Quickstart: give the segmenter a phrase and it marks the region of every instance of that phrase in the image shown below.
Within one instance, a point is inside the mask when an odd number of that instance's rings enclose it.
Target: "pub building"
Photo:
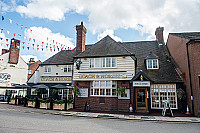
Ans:
[[[165,53],[164,45],[158,42],[158,37],[162,37],[160,29],[156,30],[156,36],[157,40],[153,41],[127,42],[117,42],[108,35],[93,45],[86,45],[89,48],[85,49],[85,37],[87,31],[82,22],[81,25],[76,26],[77,33],[76,56],[74,56],[74,69],[73,76],[74,86],[78,88],[81,95],[75,96],[75,108],[83,110],[88,103],[90,110],[99,111],[117,111],[128,112],[131,104],[133,107],[133,111],[140,112],[149,112],[159,110],[164,107],[164,102],[168,101],[173,110],[178,110],[177,95],[176,90],[182,86],[182,80],[175,69],[174,65],[169,61]],[[117,95],[117,89],[121,87],[125,88],[125,95]]]
[[[8,97],[13,97],[18,96],[25,97],[26,93],[26,88],[16,87],[17,86],[26,84],[28,72],[28,66],[27,64],[20,55],[20,40],[19,40],[12,38],[11,41],[9,50],[7,49],[2,49],[2,53],[0,56],[0,101],[7,101],[8,99]]]
[[[34,73],[33,74],[28,81],[28,85],[32,87],[30,88],[28,88],[27,91],[27,95],[30,99],[31,96],[32,98],[37,96],[40,98],[47,98],[52,97],[55,99],[65,99],[67,96],[69,100],[70,99],[73,98],[72,91],[72,86],[71,88],[72,82],[73,62],[73,56],[75,56],[75,51],[67,50],[62,50],[45,61],[41,63]],[[54,95],[53,92],[54,89],[58,89],[58,95]],[[41,93],[37,94],[35,90],[39,88]],[[46,87],[42,87],[40,88],[40,86],[44,86],[44,85],[48,87],[44,88]],[[57,86],[56,88],[53,86]],[[63,89],[62,87],[63,85]]]

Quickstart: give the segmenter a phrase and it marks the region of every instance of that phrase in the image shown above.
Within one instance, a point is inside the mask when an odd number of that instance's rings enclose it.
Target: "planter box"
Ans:
[[[73,109],[73,104],[71,103],[69,104],[67,104],[67,110],[72,109]]]
[[[40,108],[43,109],[49,109],[50,107],[50,103],[45,103],[47,104],[43,103],[40,103]]]
[[[15,100],[10,100],[9,104],[15,104]]]
[[[53,104],[53,109],[58,110],[64,110],[64,104],[60,105],[62,104]]]
[[[35,107],[35,102],[32,102],[28,101],[28,107]]]

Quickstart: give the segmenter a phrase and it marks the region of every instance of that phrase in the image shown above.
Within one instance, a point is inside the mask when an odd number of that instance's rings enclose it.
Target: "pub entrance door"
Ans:
[[[147,103],[147,88],[135,88],[135,92],[136,104],[136,110],[147,111],[148,110]]]

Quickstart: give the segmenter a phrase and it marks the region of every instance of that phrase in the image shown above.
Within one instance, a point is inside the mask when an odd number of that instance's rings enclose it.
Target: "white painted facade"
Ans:
[[[98,80],[96,81],[103,80],[131,80],[135,75],[135,61],[129,56],[122,56],[118,57],[113,57],[111,58],[116,58],[116,67],[112,67],[108,68],[104,67],[96,68],[90,68],[90,59],[93,59],[91,58],[79,58],[78,60],[82,62],[80,65],[80,70],[76,69],[76,63],[74,63],[74,71],[73,80],[76,81],[91,81]]]
[[[18,63],[16,64],[12,64],[8,63],[9,59],[9,53],[4,53],[6,54],[0,55],[0,94],[4,96],[7,89],[6,87],[11,88],[9,87],[13,87],[17,84],[19,85],[23,84],[26,84],[28,76],[28,67],[27,63],[23,60],[21,56],[19,56]]]
[[[41,65],[43,66],[39,66],[39,67],[32,76],[29,80],[28,83],[32,83],[36,84],[43,83],[58,83],[56,84],[63,83],[71,83],[72,81],[72,70],[73,66],[71,65]],[[68,71],[65,72],[66,68],[68,68],[71,67],[71,71],[70,72]],[[48,68],[50,69],[45,69],[45,67]],[[48,71],[45,71],[46,70]]]

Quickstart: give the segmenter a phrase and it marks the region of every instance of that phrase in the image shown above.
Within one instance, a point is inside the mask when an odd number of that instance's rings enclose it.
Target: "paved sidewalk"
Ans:
[[[0,110],[9,110],[22,112],[27,113],[33,113],[48,114],[65,116],[80,117],[94,118],[109,119],[114,119],[127,120],[131,120],[148,121],[166,122],[192,123],[196,123],[200,124],[200,118],[194,117],[172,117],[154,116],[149,116],[129,115],[119,114],[101,113],[86,112],[70,111],[65,111],[51,110],[39,109],[27,107],[20,106],[7,104],[1,102],[0,105]]]

